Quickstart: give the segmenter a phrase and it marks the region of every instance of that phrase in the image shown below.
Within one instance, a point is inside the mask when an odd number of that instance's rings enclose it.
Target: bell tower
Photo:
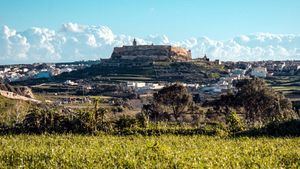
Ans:
[[[134,38],[133,42],[133,46],[137,46],[137,42],[135,38]]]

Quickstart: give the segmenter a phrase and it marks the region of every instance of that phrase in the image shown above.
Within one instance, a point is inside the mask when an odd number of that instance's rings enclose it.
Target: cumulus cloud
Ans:
[[[195,57],[200,57],[206,54],[213,59],[230,60],[234,61],[241,60],[275,60],[296,59],[300,59],[299,51],[300,47],[300,35],[280,34],[260,33],[255,34],[238,36],[226,41],[213,40],[206,37],[196,38],[198,39],[193,38],[189,40],[178,43],[177,44],[191,49]]]
[[[109,27],[105,26],[98,26],[82,25],[75,23],[65,23],[57,30],[52,30],[45,28],[41,28],[33,27],[21,32],[12,29],[7,26],[3,26],[0,30],[0,64],[21,63],[44,62],[52,62],[67,61],[84,60],[104,58],[110,57],[114,46],[130,45],[135,38],[129,35],[115,35]],[[239,60],[269,60],[300,59],[300,35],[284,34],[257,33],[248,35],[240,35],[228,40],[216,40],[205,37],[195,37],[180,41],[172,41],[165,35],[150,35],[143,38],[135,37],[137,41],[140,44],[154,44],[163,45],[168,44],[185,47],[192,50],[193,57],[201,57],[205,54],[213,59],[230,60],[236,61]]]
[[[4,26],[0,31],[0,61],[5,63],[7,60],[16,61],[22,60],[26,59],[28,50],[29,50],[30,46],[30,45],[27,41],[27,39],[19,34],[17,34],[15,30],[11,30],[6,26]]]

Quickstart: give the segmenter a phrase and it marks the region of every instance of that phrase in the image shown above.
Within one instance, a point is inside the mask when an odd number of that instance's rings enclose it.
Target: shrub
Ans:
[[[148,116],[143,112],[139,113],[136,115],[136,117],[137,121],[139,125],[140,126],[144,128],[146,128],[148,126],[149,120],[149,116]]]
[[[116,106],[112,108],[112,111],[116,113],[119,113],[124,111],[124,108],[121,106]]]
[[[300,136],[300,120],[290,120],[292,121],[282,122],[273,122],[269,124],[261,130],[263,130],[263,133],[265,133],[269,135],[276,136]]]
[[[233,111],[228,115],[227,115],[226,119],[226,123],[230,132],[235,133],[241,131],[243,131],[245,127],[242,121],[235,111]]]
[[[290,120],[292,121],[278,122],[272,122],[263,127],[259,128],[253,128],[237,134],[236,136],[264,136],[283,137],[299,137],[300,135],[300,120]]]
[[[115,123],[115,127],[120,130],[126,129],[134,127],[138,126],[137,125],[137,120],[135,118],[125,115],[121,116]]]

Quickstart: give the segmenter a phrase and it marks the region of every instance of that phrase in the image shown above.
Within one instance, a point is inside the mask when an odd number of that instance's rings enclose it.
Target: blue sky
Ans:
[[[202,57],[206,54],[212,59],[230,60],[234,61],[243,60],[271,60],[300,59],[300,0],[167,0],[0,0],[0,64],[20,63],[73,61],[106,58],[110,57],[113,47],[132,44],[133,38],[137,38],[139,44],[169,44],[183,47],[192,50],[192,57]]]
[[[299,20],[300,12],[300,0],[204,0],[0,0],[0,26],[7,25],[19,31],[22,31],[30,27],[45,27],[56,30],[64,23],[72,22],[89,25],[107,25],[115,34],[128,34],[132,36],[144,37],[150,34],[157,35],[166,35],[174,40],[180,40],[192,37],[206,36],[212,38],[225,40],[238,35],[260,32],[300,34],[300,24]]]

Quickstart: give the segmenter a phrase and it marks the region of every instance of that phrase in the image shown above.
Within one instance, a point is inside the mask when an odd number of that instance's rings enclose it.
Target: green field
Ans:
[[[70,135],[42,135],[38,136],[32,135],[16,135],[12,136],[0,136],[0,168],[300,168],[300,138],[249,138],[245,137],[239,138],[223,138],[204,136],[181,136],[169,135],[145,137],[141,136],[126,136],[126,137],[106,135],[94,136]]]
[[[300,86],[272,86],[272,88],[278,91],[285,91],[296,90],[300,90]]]

